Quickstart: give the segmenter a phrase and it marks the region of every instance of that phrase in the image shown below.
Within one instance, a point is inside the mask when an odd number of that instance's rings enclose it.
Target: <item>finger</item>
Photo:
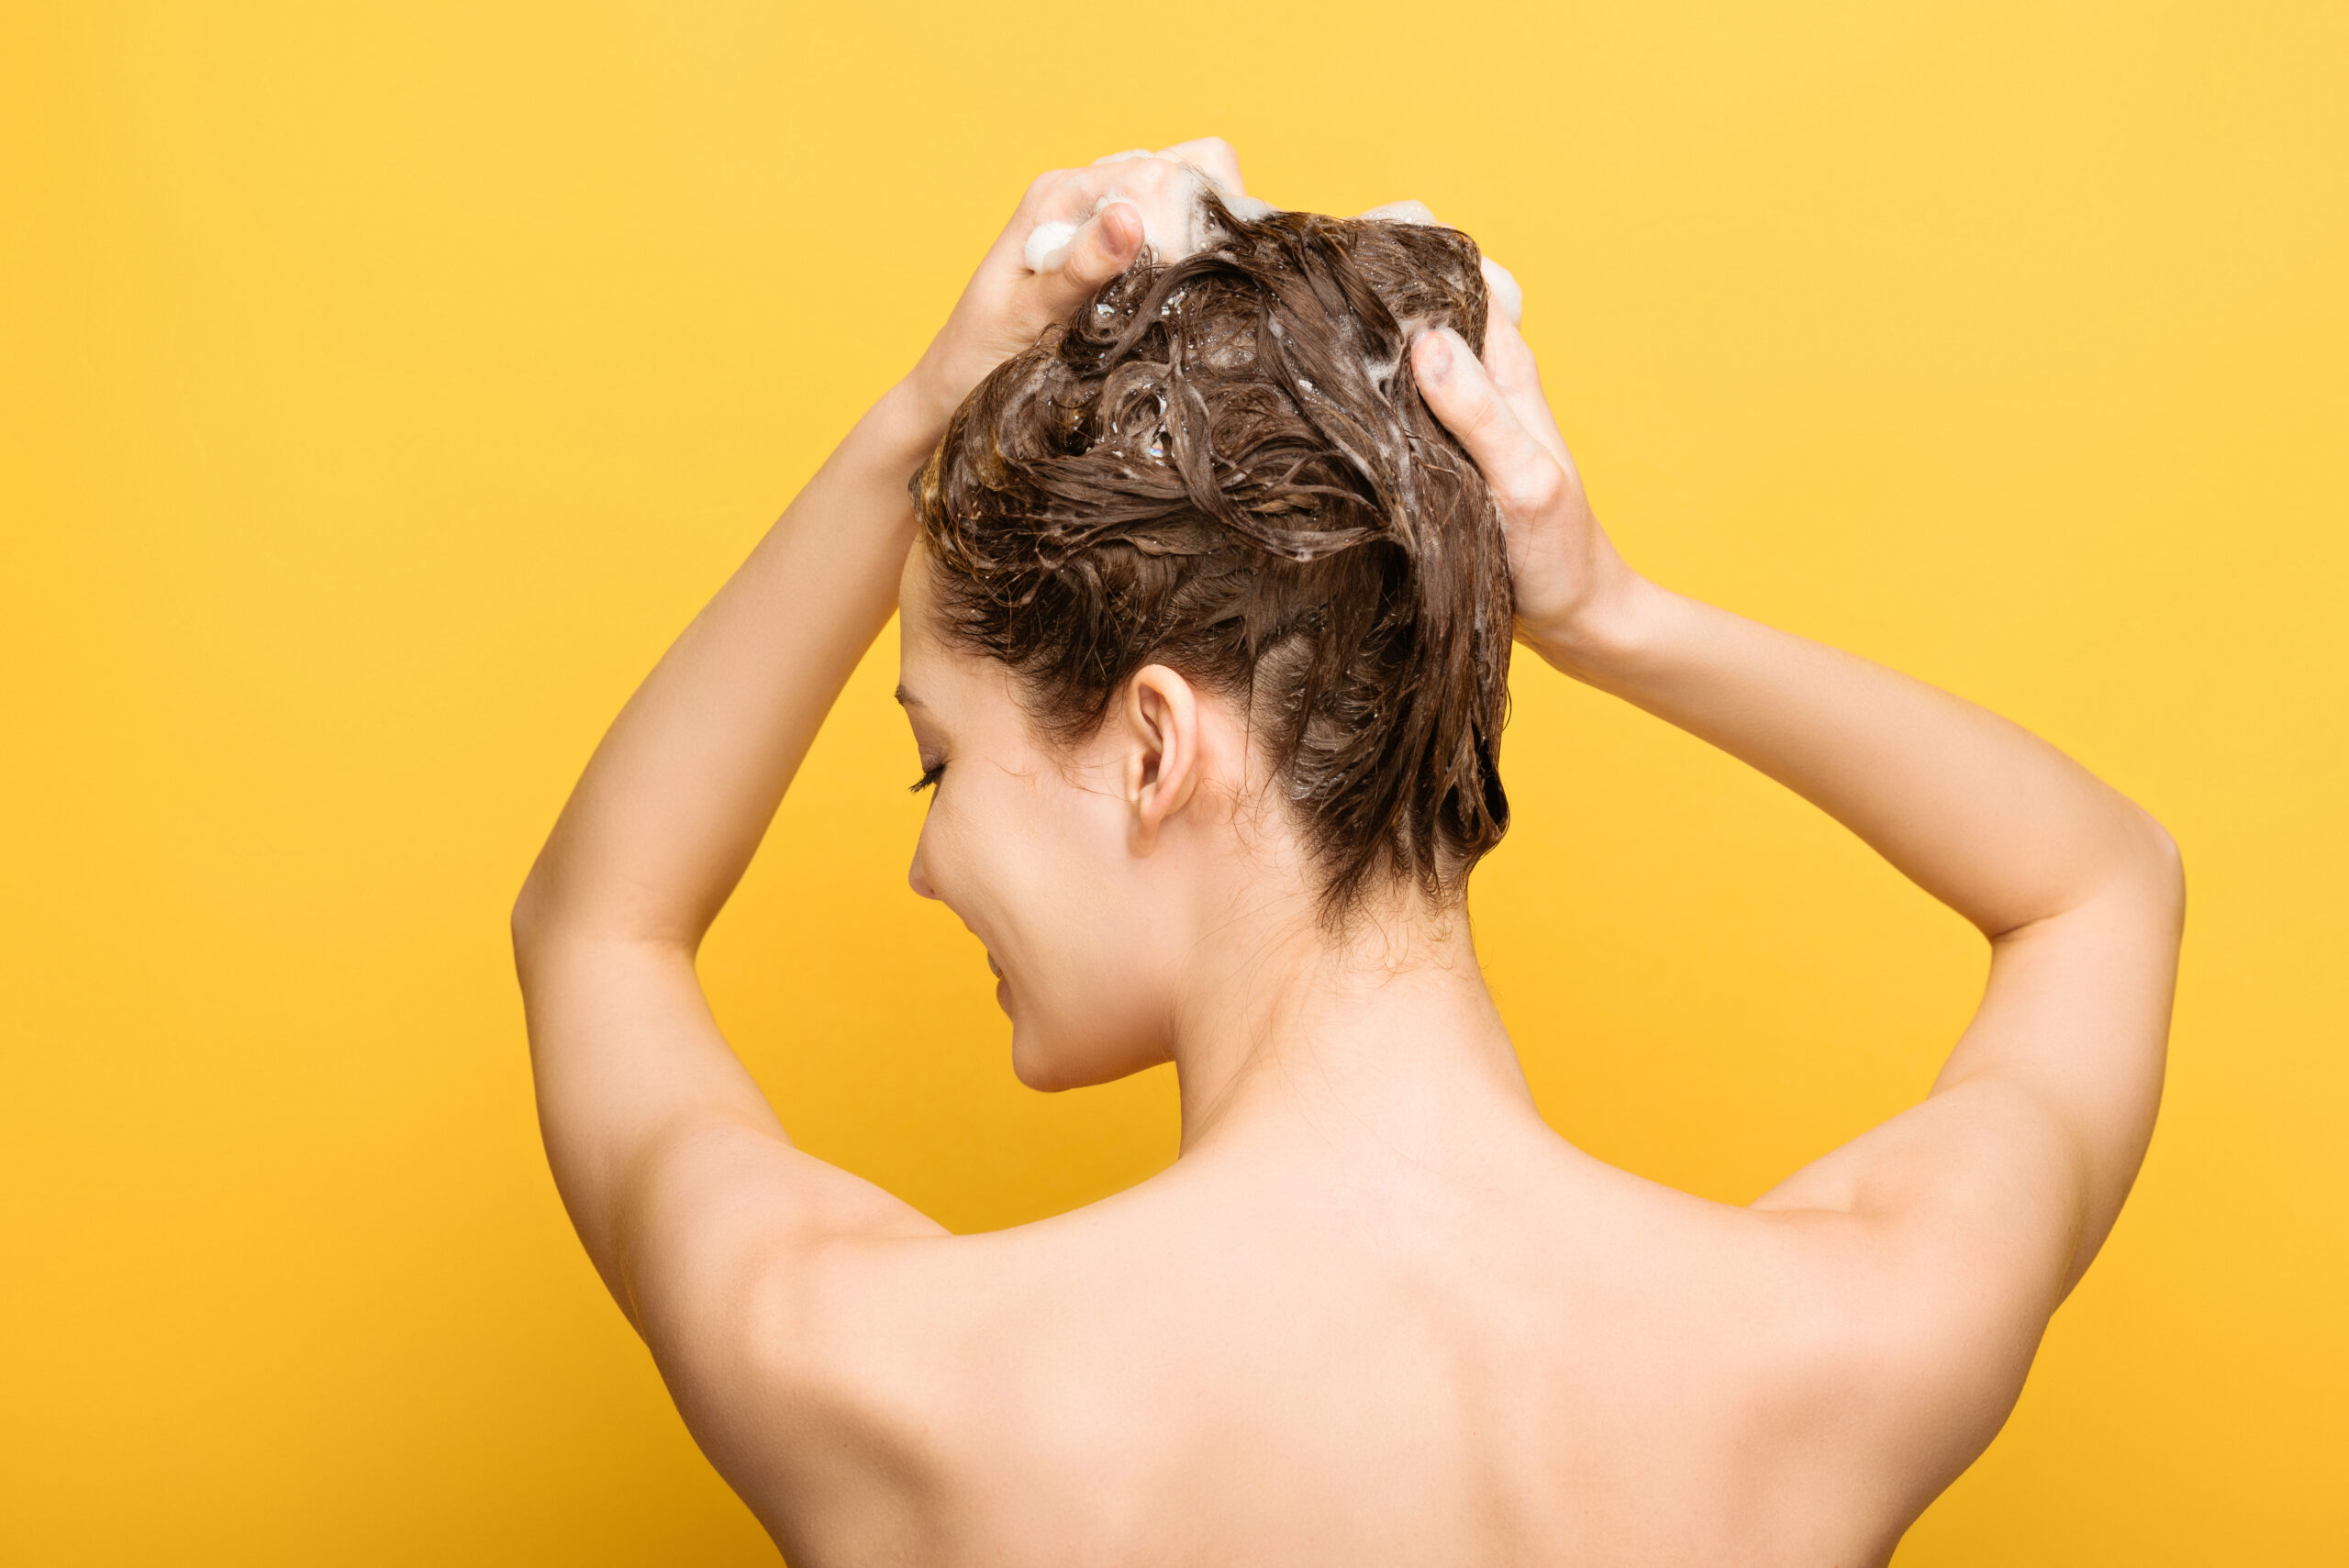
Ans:
[[[1114,158],[1082,170],[1059,172],[1033,200],[1028,229],[1021,238],[1021,258],[1029,272],[1042,274],[1061,273],[1089,239],[1100,233],[1099,219],[1114,206],[1124,206],[1138,232],[1147,231],[1136,202],[1152,198],[1165,179],[1149,174],[1152,168],[1178,173],[1174,165],[1145,162],[1137,168],[1121,169]],[[1111,233],[1123,233],[1122,224],[1112,226]],[[1128,255],[1112,272],[1132,259]]]
[[[1513,274],[1487,255],[1480,258],[1480,267],[1495,312],[1505,317],[1512,326],[1522,324],[1522,291]]]
[[[1085,168],[1057,172],[1048,187],[1040,183],[1028,215],[1032,224],[1063,223],[1070,236],[1112,202],[1131,202],[1139,210],[1166,214],[1185,209],[1201,177],[1197,171],[1154,154],[1133,158],[1119,154]]]
[[[1542,401],[1542,395],[1537,362],[1514,321],[1496,311],[1488,316],[1481,361],[1488,376],[1512,406]]]
[[[1072,171],[1056,169],[1045,171],[1033,178],[1025,191],[1015,212],[1015,217],[1033,217],[1040,214],[1071,175]]]
[[[1489,379],[1528,432],[1548,448],[1561,463],[1571,464],[1571,458],[1548,403],[1534,355],[1513,320],[1497,311],[1488,317],[1482,362]]]
[[[1449,328],[1422,332],[1412,347],[1414,374],[1423,397],[1441,421],[1461,440],[1503,507],[1504,516],[1538,516],[1552,508],[1565,493],[1559,459],[1527,429],[1463,339]]]
[[[1243,196],[1247,194],[1235,148],[1227,140],[1217,136],[1183,141],[1158,151],[1156,156],[1190,165],[1207,176],[1225,197]]]

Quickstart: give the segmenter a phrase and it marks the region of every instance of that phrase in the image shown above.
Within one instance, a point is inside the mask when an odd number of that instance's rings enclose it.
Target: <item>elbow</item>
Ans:
[[[2182,929],[2186,900],[2186,882],[2182,852],[2176,840],[2160,821],[2132,801],[2129,805],[2132,830],[2133,881],[2175,929]]]
[[[553,919],[542,864],[535,864],[519,890],[509,913],[509,935],[518,971],[526,974],[532,953],[543,944]]]
[[[509,914],[509,934],[518,973],[527,991],[533,964],[543,955],[586,941],[673,946],[689,954],[696,951],[708,919],[693,924],[664,917],[642,897],[632,901],[610,885],[610,879],[589,877],[565,866],[551,869],[543,855],[519,889]]]
[[[2083,831],[2079,860],[2069,873],[2067,890],[2043,893],[2044,913],[2030,914],[2001,923],[1976,922],[1996,946],[2087,908],[2131,912],[2132,922],[2141,930],[2165,929],[2173,948],[2182,934],[2185,902],[2183,858],[2177,842],[2162,823],[2136,803],[2115,792],[2109,794],[2102,821]]]

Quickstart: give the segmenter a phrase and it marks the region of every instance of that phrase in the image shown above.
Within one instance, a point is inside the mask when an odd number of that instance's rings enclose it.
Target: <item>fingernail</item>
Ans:
[[[1451,376],[1453,367],[1453,356],[1448,330],[1439,329],[1424,335],[1430,341],[1430,346],[1421,351],[1420,373],[1422,379],[1441,384]]]

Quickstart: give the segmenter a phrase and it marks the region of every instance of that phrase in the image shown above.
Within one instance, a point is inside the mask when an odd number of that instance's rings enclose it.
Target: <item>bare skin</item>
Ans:
[[[2043,742],[1978,707],[1868,662],[1671,594],[1625,566],[1593,517],[1515,323],[1497,318],[1481,361],[1445,332],[1414,346],[1420,384],[1503,498],[1524,643],[1550,663],[1738,755],[1830,812],[1985,934],[1991,960],[1984,1003],[1927,1099],[1738,1208],[1697,1199],[1602,1164],[1561,1140],[1537,1114],[1460,914],[1397,892],[1338,940],[1314,923],[1307,864],[1237,713],[1163,666],[1143,671],[1098,734],[1068,751],[1031,734],[1002,671],[938,639],[903,486],[977,377],[1132,259],[1143,205],[1177,199],[1185,161],[1239,188],[1229,147],[1207,142],[1039,180],[918,368],[869,413],[627,705],[568,804],[514,912],[543,1129],[556,1177],[586,1250],[650,1347],[702,1447],[797,1564],[1871,1564],[1993,1437],[2016,1397],[2045,1324],[2110,1230],[2146,1147],[2158,1098],[2184,894],[2175,847],[2151,817]],[[693,961],[850,669],[901,601],[903,698],[936,794],[910,874],[986,941],[1024,1081],[1073,1087],[1172,1059],[1181,1080],[1183,1152],[1165,1173],[1092,1207],[1008,1231],[957,1238],[877,1187],[798,1151],[709,1017]],[[1085,223],[1062,272],[1029,275],[1018,253],[1034,222],[1086,216],[1113,182],[1126,198]]]

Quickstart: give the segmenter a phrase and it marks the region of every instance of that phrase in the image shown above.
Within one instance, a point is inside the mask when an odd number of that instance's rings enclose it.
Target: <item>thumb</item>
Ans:
[[[1564,474],[1555,456],[1530,433],[1464,340],[1450,328],[1423,331],[1412,345],[1413,373],[1428,406],[1466,449],[1508,516],[1538,515],[1555,504],[1564,493]]]
[[[1073,237],[1057,276],[1070,305],[1123,272],[1140,253],[1146,234],[1140,211],[1129,203],[1116,201],[1095,215]]]

